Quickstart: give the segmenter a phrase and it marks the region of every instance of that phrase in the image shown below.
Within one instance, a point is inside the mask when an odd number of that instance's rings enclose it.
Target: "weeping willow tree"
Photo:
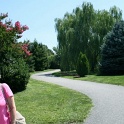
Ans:
[[[76,43],[73,43],[73,47],[74,46],[76,45],[76,49],[73,51],[77,51],[76,55],[76,59],[77,61],[77,56],[78,58],[80,52],[81,52],[87,56],[88,58],[88,53],[86,52],[90,49],[89,48],[88,44],[91,38],[92,32],[91,33],[92,27],[93,23],[94,25],[95,11],[92,4],[90,3],[83,3],[81,8],[77,7],[74,11],[74,12],[76,16],[75,34],[76,36]]]
[[[60,51],[60,62],[61,70],[65,70],[67,71],[72,69],[73,68],[73,64],[71,60],[71,59],[73,52],[72,50],[72,53],[70,48],[71,42],[74,38],[74,26],[73,28],[74,24],[74,16],[71,14],[67,13],[65,14],[63,19],[58,19],[54,20],[56,21],[56,29],[58,33],[57,40],[58,38],[58,47]]]
[[[88,35],[89,37],[90,35],[89,28],[91,27],[93,15],[94,13],[93,6],[89,3],[85,3],[82,5],[82,9],[78,7],[75,11],[74,9],[72,14],[67,13],[65,14],[63,19],[56,19],[56,29],[58,34],[57,36],[59,49],[61,54],[61,59],[60,66],[61,64],[61,69],[66,71],[70,70],[75,69],[77,61],[77,58],[80,52],[80,51],[84,53],[85,53],[87,46]]]

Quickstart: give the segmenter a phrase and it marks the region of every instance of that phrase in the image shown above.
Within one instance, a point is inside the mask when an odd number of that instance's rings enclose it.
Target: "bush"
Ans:
[[[10,59],[4,60],[4,63],[1,68],[1,80],[2,82],[6,82],[10,87],[14,93],[17,92],[24,90],[25,90],[30,76],[29,74],[29,70],[28,67],[22,58],[15,58],[17,59],[10,57],[8,58]]]
[[[76,70],[78,75],[82,77],[88,74],[89,72],[89,63],[87,58],[85,54],[83,54],[80,52],[77,62],[77,66]]]

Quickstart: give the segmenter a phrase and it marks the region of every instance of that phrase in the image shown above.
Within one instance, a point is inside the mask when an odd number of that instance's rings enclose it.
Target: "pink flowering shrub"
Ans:
[[[4,22],[4,20],[7,16],[8,18],[8,14],[0,14],[0,65],[1,81],[4,82],[5,82],[9,85],[13,92],[17,92],[26,89],[27,84],[30,76],[29,72],[29,68],[26,62],[26,59],[28,58],[24,58],[31,55],[30,51],[28,49],[28,44],[26,44],[18,43],[18,39],[22,37],[23,32],[29,29],[28,26],[24,25],[25,26],[21,25],[19,21],[15,22],[14,26],[12,23],[12,21],[8,20],[9,21],[5,20]]]

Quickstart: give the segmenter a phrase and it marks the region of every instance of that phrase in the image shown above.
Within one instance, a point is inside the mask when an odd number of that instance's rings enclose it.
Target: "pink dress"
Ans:
[[[7,112],[7,108],[5,99],[1,88],[0,89],[0,124],[10,124],[10,121],[9,116]],[[8,98],[12,96],[13,96],[13,94],[11,90],[7,84],[5,83],[2,84],[2,85],[4,89],[4,92],[6,96],[6,98]]]

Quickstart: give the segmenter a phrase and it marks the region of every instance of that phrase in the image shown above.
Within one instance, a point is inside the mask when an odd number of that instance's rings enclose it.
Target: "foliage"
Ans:
[[[98,62],[100,58],[100,47],[103,43],[103,39],[106,34],[110,31],[115,23],[116,22],[122,19],[122,13],[120,9],[115,6],[111,8],[110,9],[109,11],[105,10],[94,10],[92,3],[84,2],[81,7],[76,7],[78,8],[74,9],[72,13],[66,13],[62,19],[58,18],[55,19],[55,24],[57,33],[58,47],[60,55],[60,66],[61,70],[66,71],[72,70],[76,69],[76,65],[79,53],[81,52],[85,54],[86,54],[87,57],[89,62],[90,68],[90,72],[94,72],[96,69]]]
[[[15,22],[15,25],[12,24],[12,21],[8,20],[3,21],[7,16],[8,18],[8,14],[2,14],[1,12],[0,19],[0,64],[1,80],[9,84],[13,91],[14,92],[20,91],[25,89],[28,82],[29,76],[29,72],[27,66],[24,61],[24,57],[30,56],[31,54],[29,50],[28,49],[27,44],[18,43],[18,39],[22,37],[22,33],[27,30],[29,29],[26,25],[22,26],[19,21]]]
[[[29,48],[30,52],[31,50],[32,56],[34,58],[32,58],[34,61],[34,70],[37,71],[41,71],[45,69],[47,69],[48,65],[48,61],[47,54],[43,45],[41,44],[43,43],[38,43],[36,39],[35,39],[33,43],[30,43]]]
[[[51,69],[56,69],[60,68],[58,61],[57,55],[51,55],[53,56],[49,56],[48,58],[50,66],[48,67]]]
[[[6,82],[9,85],[13,92],[18,92],[26,89],[27,84],[30,76],[29,74],[29,70],[27,65],[24,61],[24,59],[20,58],[14,58],[11,56],[8,55],[10,54],[6,54],[6,57],[3,62],[4,63],[2,67],[1,68],[1,80],[2,82]]]
[[[58,47],[53,47],[53,51],[54,51],[53,55],[49,56],[48,61],[49,59],[50,67],[48,67],[52,69],[56,69],[60,68],[60,55]]]
[[[36,39],[35,38],[34,42],[30,42],[28,39],[28,41],[24,41],[24,43],[29,44],[28,48],[31,52],[33,54],[29,57],[26,57],[25,59],[27,64],[28,64],[30,72],[35,71],[41,71],[45,69],[52,68],[50,69],[59,68],[58,59],[57,57],[59,56],[55,54],[52,50],[48,49],[48,47],[47,46],[42,44],[43,43],[38,43]]]
[[[25,61],[29,68],[29,72],[34,72],[35,70],[34,71],[34,66],[35,62],[34,64],[34,59],[32,54],[30,50],[30,40],[23,40],[25,41],[21,43],[23,48],[21,49],[24,49],[24,53],[27,53],[25,54],[24,55],[23,57]]]
[[[104,44],[102,46],[101,55],[100,70],[100,74],[103,75],[119,75],[124,74],[124,21],[119,21],[121,22],[116,23],[113,28],[112,31],[107,34],[104,40],[105,40]]]
[[[77,62],[77,66],[76,70],[78,75],[81,77],[82,77],[88,74],[89,72],[89,63],[87,58],[85,54],[83,54],[80,52]]]
[[[29,72],[34,72],[35,71],[34,66],[35,62],[33,58],[33,56],[30,56],[24,59],[29,68]]]

